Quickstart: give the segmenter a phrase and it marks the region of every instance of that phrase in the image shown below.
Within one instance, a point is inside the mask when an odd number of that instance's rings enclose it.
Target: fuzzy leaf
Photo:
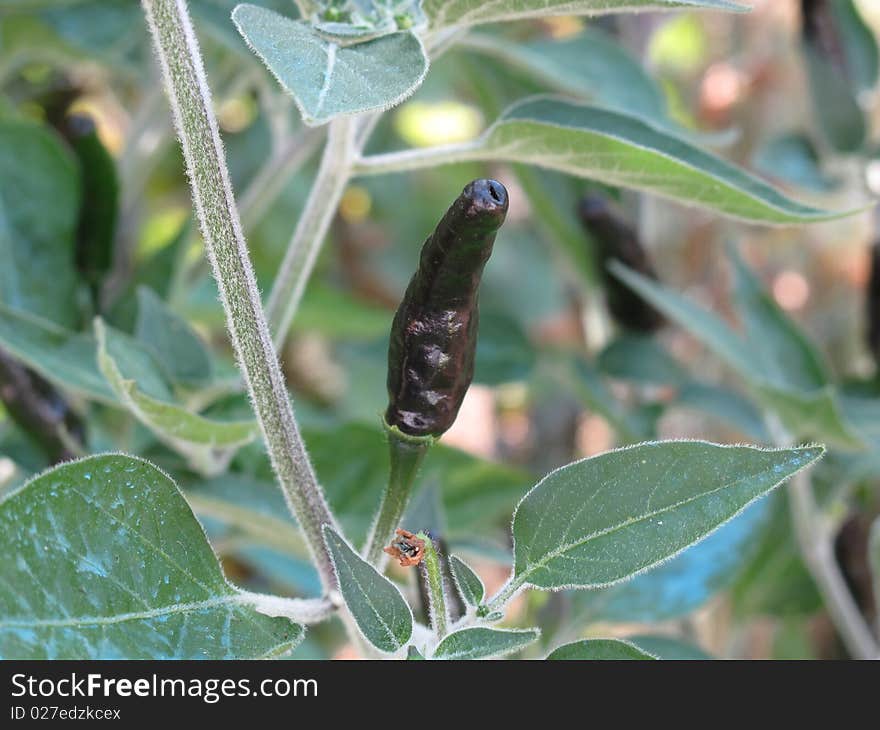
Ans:
[[[117,403],[112,390],[95,367],[97,346],[92,335],[76,333],[58,326],[52,322],[17,310],[8,308],[0,304],[0,345],[6,350],[49,381],[66,391],[88,398],[108,403]]]
[[[441,641],[431,658],[450,660],[469,660],[484,659],[506,655],[518,651],[538,639],[541,632],[537,629],[518,630],[481,627],[470,627],[449,634]]]
[[[515,583],[546,589],[601,587],[625,580],[674,556],[706,536],[796,472],[817,460],[825,451],[820,447],[774,450],[716,445],[697,441],[670,441],[637,445],[573,463],[549,474],[521,500],[513,519]]]
[[[165,368],[172,380],[188,385],[201,384],[211,379],[212,371],[212,363],[207,348],[186,321],[170,310],[166,304],[151,290],[145,287],[139,287],[137,291],[138,312],[135,330],[135,337],[151,350],[156,357],[159,364]]]
[[[79,212],[80,182],[75,160],[52,130],[30,122],[3,118],[0,122],[0,261],[0,303],[52,321],[62,326],[72,327],[79,323],[75,297],[79,279],[74,266],[76,228]]]
[[[0,503],[0,538],[6,559],[0,563],[0,583],[8,588],[0,592],[0,655],[5,659],[192,659],[259,658],[286,653],[302,639],[303,628],[283,618],[271,618],[256,612],[250,599],[227,582],[202,529],[173,481],[146,461],[122,455],[100,455],[65,464],[39,476]]]
[[[321,33],[304,21],[296,21],[269,10],[248,4],[236,6],[232,16],[236,26],[251,48],[263,61],[282,86],[292,94],[306,124],[314,126],[323,124],[336,117],[388,109],[404,100],[422,83],[428,68],[428,60],[420,39],[411,31],[394,32],[363,42],[347,45],[340,39]]]
[[[435,30],[446,26],[459,25],[471,25],[559,15],[594,15],[630,11],[671,10],[684,8],[695,9],[705,9],[744,12],[749,9],[744,5],[726,0],[493,0],[489,2],[482,0],[423,0],[422,7],[428,17],[431,28]]]
[[[485,588],[483,583],[479,576],[462,560],[458,556],[452,555],[449,561],[450,568],[457,588],[462,598],[467,605],[471,607],[477,607],[483,601],[485,594]]]
[[[343,598],[359,629],[368,641],[383,652],[394,653],[408,642],[412,634],[412,612],[397,587],[364,560],[329,526],[324,525],[325,540],[333,561]]]
[[[191,412],[172,402],[170,394],[155,387],[149,389],[142,378],[130,377],[125,360],[135,343],[121,334],[107,328],[101,320],[96,320],[95,329],[98,346],[98,365],[120,402],[140,421],[168,444],[193,459],[196,466],[202,466],[201,458],[208,456],[209,450],[236,447],[251,441],[259,435],[258,425],[253,421],[216,421]]]
[[[805,357],[791,367],[802,376],[819,377],[818,373],[809,374],[814,367],[804,353],[800,336],[792,330],[783,336],[781,321],[754,310],[748,317],[753,328],[760,322],[768,326],[772,321],[776,325],[772,330],[768,329],[770,341],[754,339],[744,340],[720,318],[677,293],[614,262],[609,267],[614,274],[658,309],[687,330],[740,375],[752,389],[760,402],[777,413],[786,427],[802,438],[818,438],[847,449],[858,449],[864,446],[862,438],[847,421],[841,408],[836,390],[830,384],[811,391],[793,389],[782,373],[786,366],[777,361],[770,369],[766,363],[776,356],[767,351],[781,348],[793,358],[798,350]],[[764,347],[765,355],[756,355]],[[781,337],[784,341],[776,342],[776,337]]]
[[[827,212],[792,200],[761,179],[702,149],[676,134],[638,118],[618,111],[543,96],[526,99],[513,105],[480,137],[468,144],[436,149],[434,154],[423,154],[401,163],[401,170],[471,160],[527,163],[615,186],[631,188],[674,200],[686,205],[706,208],[733,218],[771,225],[817,222],[852,214]],[[371,157],[366,157],[361,172],[371,172]]]
[[[874,520],[871,528],[869,540],[869,562],[872,570],[874,591],[874,596],[880,596],[880,517]]]
[[[617,639],[587,639],[560,646],[547,656],[547,660],[654,660],[659,658],[630,642]]]

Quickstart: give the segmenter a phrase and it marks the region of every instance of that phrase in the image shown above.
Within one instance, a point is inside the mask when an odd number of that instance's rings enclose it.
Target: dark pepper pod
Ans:
[[[118,211],[119,188],[115,162],[99,137],[94,122],[90,116],[83,114],[70,114],[64,121],[63,132],[80,164],[83,194],[77,233],[76,260],[77,268],[95,290],[113,265],[113,247]]]
[[[848,76],[847,60],[842,44],[837,21],[830,0],[801,0],[802,28],[801,33],[804,43],[816,53],[830,63],[844,77]]]
[[[578,212],[581,222],[596,244],[600,270],[604,285],[608,309],[617,323],[626,329],[648,333],[655,331],[664,325],[664,317],[631,289],[621,282],[608,271],[608,263],[618,261],[646,277],[657,280],[656,272],[634,229],[614,211],[602,195],[592,194],[581,199]]]
[[[390,337],[388,379],[389,404],[385,417],[388,424],[411,436],[439,436],[451,427],[473,377],[478,324],[478,289],[483,269],[491,253],[497,231],[504,222],[508,207],[506,188],[494,179],[477,179],[468,184],[446,213],[422,248],[418,269],[411,280],[393,321]]]
[[[865,295],[867,329],[866,333],[867,343],[877,365],[880,369],[880,238],[873,243],[870,252],[870,274]]]
[[[44,379],[21,363],[4,350],[0,349],[0,401],[11,418],[43,447],[52,465],[74,457],[68,446],[73,442],[80,444],[85,443],[85,432],[83,424],[60,394]]]

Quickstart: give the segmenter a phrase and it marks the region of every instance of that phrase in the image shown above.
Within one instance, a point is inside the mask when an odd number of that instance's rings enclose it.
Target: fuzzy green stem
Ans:
[[[497,611],[503,611],[507,604],[520,590],[524,584],[524,579],[512,577],[504,584],[496,595],[488,602],[480,613],[484,615],[488,615]]]
[[[356,126],[353,118],[337,118],[329,124],[327,139],[319,170],[276,277],[267,302],[266,311],[275,344],[279,346],[283,344],[301,300],[343,193],[349,180],[355,147],[354,140]]]
[[[408,436],[395,427],[386,425],[383,419],[389,442],[390,462],[389,480],[363,554],[365,559],[373,565],[379,565],[384,559],[383,549],[390,541],[399,525],[409,501],[417,472],[424,457],[434,440],[432,437],[418,437]]]
[[[429,614],[432,626],[439,640],[445,636],[448,630],[449,617],[445,597],[445,591],[442,564],[434,542],[430,534],[420,533],[416,536],[424,541],[424,559],[419,565],[420,576],[425,585],[429,604]]]
[[[271,462],[291,510],[298,519],[326,591],[336,586],[335,574],[321,531],[322,525],[334,523],[304,447],[275,351],[268,330],[235,201],[201,56],[185,0],[141,0],[160,66],[187,168],[195,208],[211,266],[218,288],[235,354],[262,430]]]

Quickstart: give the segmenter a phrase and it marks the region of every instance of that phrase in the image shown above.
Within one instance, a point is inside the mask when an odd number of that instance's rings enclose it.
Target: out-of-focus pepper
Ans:
[[[804,42],[815,52],[831,64],[837,72],[847,78],[848,70],[846,56],[841,44],[840,35],[833,9],[829,0],[801,0],[802,22],[802,37]]]
[[[609,272],[606,266],[612,261],[617,261],[645,276],[656,279],[656,274],[652,264],[640,242],[636,231],[613,209],[602,195],[592,194],[581,199],[578,212],[583,225],[595,243],[599,260],[599,267],[604,283],[608,309],[617,323],[626,329],[648,333],[658,330],[664,323],[664,318],[659,312]]]
[[[423,247],[418,269],[410,282],[393,322],[390,339],[388,378],[389,405],[385,415],[387,424],[411,436],[438,436],[447,431],[454,421],[473,376],[478,323],[478,289],[483,269],[492,251],[496,234],[505,219],[508,207],[508,193],[501,183],[490,179],[479,179],[469,183],[444,216]]]
[[[865,295],[867,329],[866,334],[868,346],[879,369],[880,367],[880,238],[872,244],[870,252],[871,260],[870,274]]]
[[[83,194],[77,233],[76,266],[96,294],[104,276],[109,272],[113,263],[114,240],[118,213],[119,188],[115,163],[112,157],[98,136],[94,121],[88,115],[76,113],[67,116],[63,125],[63,132],[80,164]]]
[[[0,348],[0,399],[12,419],[42,446],[51,465],[73,458],[74,454],[72,446],[82,446],[85,434],[82,423],[64,399],[48,382]]]

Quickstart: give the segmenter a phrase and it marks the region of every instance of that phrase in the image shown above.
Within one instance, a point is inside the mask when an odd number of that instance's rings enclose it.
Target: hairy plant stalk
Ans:
[[[445,636],[448,630],[449,616],[446,603],[443,572],[439,554],[431,536],[421,532],[417,537],[424,540],[424,559],[419,565],[420,578],[424,581],[429,603],[429,614],[431,625],[439,641]]]
[[[207,253],[218,288],[234,350],[263,433],[271,462],[290,508],[298,519],[326,590],[336,586],[336,577],[320,530],[323,524],[334,524],[301,438],[263,312],[254,273],[242,231],[198,45],[184,0],[142,0],[186,163],[195,207]]]
[[[353,118],[339,118],[329,124],[327,140],[319,170],[276,277],[266,305],[266,311],[274,341],[279,346],[283,344],[301,300],[342,195],[351,175],[351,167],[354,157],[356,124]]]
[[[397,152],[385,153],[358,157],[352,167],[352,176],[374,175],[410,171],[434,167],[440,165],[481,159],[482,152],[479,140],[468,142],[442,145],[420,149],[410,149]]]
[[[861,613],[842,575],[835,558],[831,536],[823,526],[819,509],[815,502],[810,476],[807,472],[800,472],[791,479],[788,490],[792,519],[801,554],[818,587],[830,616],[850,654],[856,659],[880,659],[880,646],[872,633],[869,625]]]
[[[431,437],[415,437],[404,434],[397,429],[385,425],[389,440],[390,462],[390,471],[388,484],[383,494],[379,509],[363,552],[364,559],[370,563],[381,568],[385,561],[386,556],[383,549],[391,540],[399,526],[410,497],[417,472],[433,440]]]

